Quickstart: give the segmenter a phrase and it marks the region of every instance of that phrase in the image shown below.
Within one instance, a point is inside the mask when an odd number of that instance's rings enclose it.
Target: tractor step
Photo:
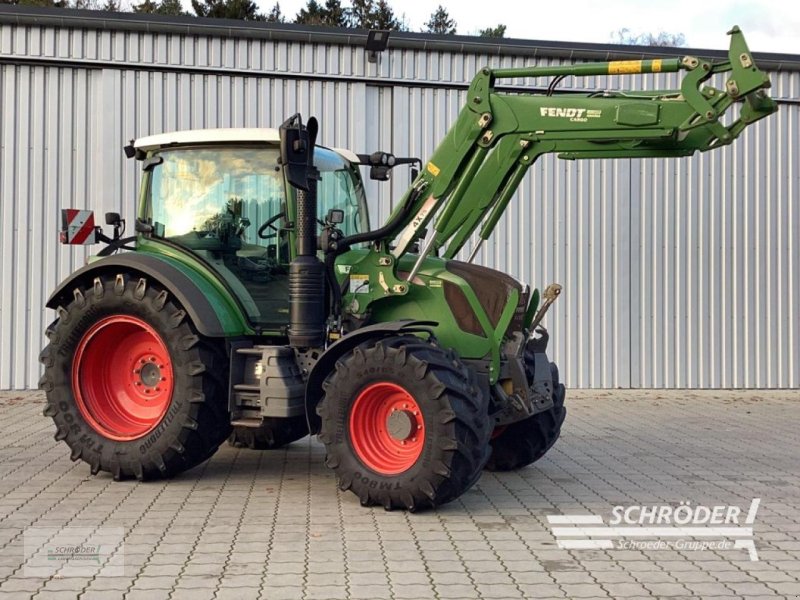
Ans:
[[[305,384],[293,350],[286,346],[236,345],[231,354],[231,366],[230,409],[233,424],[256,428],[264,417],[274,417],[283,418],[305,415]]]

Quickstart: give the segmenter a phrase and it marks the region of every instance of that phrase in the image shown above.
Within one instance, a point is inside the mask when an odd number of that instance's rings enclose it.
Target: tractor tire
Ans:
[[[278,449],[293,442],[301,439],[309,434],[307,420],[305,416],[285,418],[277,418],[267,417],[262,419],[261,426],[257,428],[234,426],[228,441],[230,446],[260,450],[269,450]]]
[[[186,311],[155,282],[126,274],[97,276],[92,282],[75,283],[72,300],[57,308],[58,318],[46,331],[49,342],[39,357],[45,368],[40,385],[48,397],[44,415],[52,418],[56,427],[55,440],[64,442],[71,448],[71,459],[89,463],[92,475],[105,470],[118,480],[134,477],[140,480],[168,477],[193,467],[211,457],[231,431],[226,400],[228,361],[220,344],[199,335]]]
[[[476,482],[489,456],[488,394],[477,384],[473,370],[464,364],[455,353],[413,336],[397,336],[366,342],[341,358],[323,384],[324,394],[317,408],[321,421],[320,439],[326,446],[326,465],[335,471],[341,490],[350,490],[358,496],[362,505],[379,505],[388,510],[399,508],[414,511],[443,504],[457,498]]]
[[[492,454],[486,466],[488,471],[508,471],[518,469],[531,464],[543,457],[555,443],[560,436],[561,428],[566,416],[565,397],[565,386],[560,383],[558,367],[550,362],[553,384],[553,406],[548,410],[534,415],[526,419],[503,427],[491,440]],[[526,352],[526,364],[532,368],[532,359]]]

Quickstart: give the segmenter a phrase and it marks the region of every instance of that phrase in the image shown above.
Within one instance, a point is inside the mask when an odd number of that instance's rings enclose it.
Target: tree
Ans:
[[[197,16],[211,18],[222,18],[255,21],[264,20],[264,16],[258,12],[257,4],[252,0],[191,0],[192,6]]]
[[[502,24],[498,24],[496,27],[483,29],[479,31],[479,36],[489,38],[504,38],[507,29],[506,25]]]
[[[445,8],[440,4],[437,9],[432,13],[429,20],[425,25],[426,28],[424,32],[439,34],[444,34],[448,35],[456,33],[457,22],[450,18],[449,14]]]
[[[181,0],[161,0],[158,7],[157,14],[172,16],[190,16],[183,8]]]
[[[280,23],[285,23],[285,18],[282,13],[280,6],[280,4],[276,2],[276,3],[270,10],[267,14],[265,18],[266,22]]]
[[[405,31],[407,28],[402,20],[397,18],[387,0],[353,0],[350,8],[346,10],[346,22],[345,26],[364,29],[381,29],[397,31]]]
[[[340,0],[326,0],[323,10],[323,12],[327,25],[331,27],[346,27],[346,9],[342,7]]]
[[[681,47],[686,46],[686,40],[683,33],[671,34],[673,33],[660,32],[655,35],[651,33],[634,34],[629,28],[623,28],[611,33],[611,38],[613,43],[624,45],[659,46],[660,47]]]
[[[152,0],[144,0],[139,4],[132,5],[133,12],[143,14],[155,14],[171,16],[189,15],[185,11],[184,13],[180,0],[162,0],[159,2]]]
[[[378,29],[398,31],[402,31],[404,27],[401,21],[397,19],[391,7],[386,0],[378,0],[375,7],[373,29]]]
[[[323,20],[323,7],[315,0],[308,0],[307,5],[298,12],[295,19],[295,23],[309,25],[321,25]]]
[[[372,15],[374,11],[374,4],[373,0],[352,0],[352,5],[347,11],[347,21],[349,27],[369,29],[371,23]]]
[[[158,8],[158,4],[152,0],[143,0],[140,4],[136,4],[132,5],[132,9],[134,13],[149,14],[157,14]]]
[[[346,19],[345,10],[341,5],[340,0],[326,0],[325,5],[321,5],[315,0],[308,0],[307,5],[299,11],[295,19],[295,23],[300,24],[334,27],[342,27],[346,26]]]
[[[68,7],[68,2],[65,0],[57,1],[59,0],[0,0],[0,4],[5,4],[27,6],[51,7],[64,8]]]
[[[106,0],[104,4],[101,6],[101,10],[109,12],[120,12],[121,8],[119,2],[116,0]]]

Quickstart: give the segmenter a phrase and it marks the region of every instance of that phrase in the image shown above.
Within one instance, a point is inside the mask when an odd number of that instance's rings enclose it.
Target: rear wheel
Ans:
[[[265,417],[259,427],[252,427],[234,426],[228,441],[233,447],[241,447],[259,450],[269,450],[281,448],[308,435],[308,424],[305,416],[296,416],[298,417],[281,418]]]
[[[552,389],[553,405],[550,409],[532,416],[522,421],[496,428],[491,440],[492,454],[486,466],[487,471],[505,471],[517,469],[529,465],[543,457],[560,436],[561,428],[566,416],[565,399],[565,387],[560,383],[558,368],[554,363],[550,363],[553,384]],[[526,352],[526,366],[532,375],[533,357]]]
[[[316,410],[322,419],[320,437],[326,447],[326,464],[336,472],[341,489],[354,491],[363,505],[383,505],[386,509],[403,508],[411,511],[450,502],[471,487],[478,478],[489,454],[488,442],[491,431],[487,424],[488,396],[476,382],[474,373],[452,352],[413,336],[399,336],[367,342],[342,358],[323,384],[324,395]]]
[[[56,426],[55,439],[64,441],[71,449],[71,459],[87,461],[93,472],[108,471],[117,479],[132,477],[142,479],[169,476],[194,466],[211,456],[229,433],[230,428],[225,399],[227,360],[219,344],[200,336],[186,312],[171,299],[166,291],[145,279],[126,274],[100,276],[74,288],[72,300],[58,309],[58,318],[46,331],[49,343],[39,357],[45,368],[40,386],[47,394],[46,415],[52,418]]]

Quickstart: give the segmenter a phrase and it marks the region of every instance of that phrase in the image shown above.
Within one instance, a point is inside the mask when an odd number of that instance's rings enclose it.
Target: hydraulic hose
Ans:
[[[352,245],[367,242],[371,242],[386,236],[392,232],[408,215],[422,192],[422,187],[414,189],[399,212],[388,222],[380,228],[375,230],[356,234],[344,238],[338,242],[334,254],[338,255],[350,249]]]

